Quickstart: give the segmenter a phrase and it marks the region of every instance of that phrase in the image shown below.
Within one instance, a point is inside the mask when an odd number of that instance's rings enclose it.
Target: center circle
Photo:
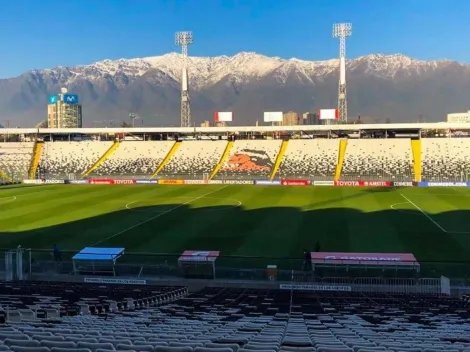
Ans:
[[[0,205],[12,202],[16,200],[17,199],[16,196],[12,196],[10,197],[6,197],[0,198]]]
[[[189,207],[196,205],[198,210],[202,212],[211,212],[228,210],[240,207],[242,206],[242,202],[236,199],[213,197],[157,197],[154,199],[143,199],[130,202],[125,205],[125,209],[133,212],[148,213],[156,214],[170,212],[186,205]],[[214,204],[214,201],[223,201],[222,204]],[[159,202],[156,205],[155,202]]]

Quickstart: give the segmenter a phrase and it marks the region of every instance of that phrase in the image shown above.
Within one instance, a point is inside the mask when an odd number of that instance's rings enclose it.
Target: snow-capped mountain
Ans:
[[[105,60],[88,65],[30,71],[18,77],[0,81],[0,119],[16,120],[20,125],[34,125],[40,120],[45,118],[47,97],[64,87],[80,95],[84,110],[84,118],[88,126],[94,121],[112,120],[123,121],[130,112],[140,113],[147,125],[178,124],[179,104],[179,80],[184,62],[181,54],[171,53],[160,56],[134,59]],[[336,99],[339,61],[335,59],[323,61],[308,61],[264,56],[254,53],[243,52],[233,56],[203,57],[189,57],[186,62],[189,71],[192,113],[195,122],[210,119],[213,111],[222,110],[234,111],[238,124],[252,123],[262,118],[262,112],[268,110],[291,110],[302,112],[335,107]],[[360,114],[377,120],[414,121],[421,115],[428,120],[442,120],[449,111],[469,110],[468,98],[470,91],[470,66],[447,60],[433,61],[419,61],[400,54],[392,55],[373,54],[346,61],[350,116]]]

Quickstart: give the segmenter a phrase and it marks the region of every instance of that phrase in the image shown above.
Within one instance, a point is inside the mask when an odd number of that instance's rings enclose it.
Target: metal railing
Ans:
[[[333,277],[346,282],[359,278],[380,278],[380,280],[415,280],[425,277],[431,277],[438,278],[442,275],[450,278],[453,284],[463,284],[470,283],[470,262],[451,262],[429,261],[420,262],[420,271],[411,269],[415,263],[405,266],[402,261],[399,265],[363,265],[359,266],[351,265],[335,265],[318,268],[314,271],[305,271],[305,260],[300,258],[253,257],[249,256],[219,256],[215,262],[215,276],[219,279],[246,280],[270,280],[270,276],[268,266],[275,266],[277,281],[290,281],[293,269],[304,281],[319,280]],[[113,264],[116,275],[120,276],[159,277],[195,277],[209,279],[213,278],[212,266],[206,265],[202,262],[194,262],[193,266],[181,266],[179,260],[181,254],[156,253],[132,253],[128,252],[116,259]],[[31,249],[30,262],[25,267],[33,273],[43,273],[47,272],[65,274],[74,272],[73,257],[79,251],[62,251],[59,261],[54,259],[52,249]],[[7,252],[8,248],[2,251]]]

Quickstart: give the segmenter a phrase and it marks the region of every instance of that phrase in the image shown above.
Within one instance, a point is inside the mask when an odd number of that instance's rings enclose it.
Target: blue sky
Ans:
[[[190,48],[189,55],[202,56],[232,55],[242,51],[252,51],[269,56],[292,57],[309,60],[319,60],[337,57],[339,42],[331,37],[333,22],[353,22],[353,35],[347,42],[347,57],[355,57],[372,53],[401,53],[420,59],[436,59],[447,58],[470,63],[470,49],[468,38],[470,31],[470,0],[221,0],[47,0],[14,0],[0,2],[0,78],[15,76],[31,69],[92,63],[98,60],[155,56],[177,50],[174,44],[174,31],[189,30],[194,32],[195,42]]]

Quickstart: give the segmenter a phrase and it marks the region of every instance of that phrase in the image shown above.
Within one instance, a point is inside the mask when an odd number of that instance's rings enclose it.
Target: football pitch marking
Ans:
[[[8,197],[0,198],[0,205],[1,205],[12,202],[17,200],[17,197],[15,196],[12,196]]]
[[[225,188],[229,186],[227,185],[207,193],[183,203],[178,205],[158,214],[138,223],[116,233],[92,244],[87,247],[92,247],[102,243],[118,236],[129,231],[142,225],[158,218],[180,208],[186,205],[203,198],[208,196]]]
[[[417,205],[407,197],[404,194],[400,193],[400,194],[405,200],[419,211],[423,215],[429,220],[444,233],[453,234],[470,234],[470,232],[466,231],[448,231],[433,219],[424,211]],[[395,205],[404,204],[402,203],[396,203],[398,204],[393,204],[393,206]],[[392,209],[396,210],[398,209],[396,209],[391,206]]]
[[[205,199],[224,200],[229,202],[233,202],[235,204],[222,204],[214,205],[214,207],[227,207],[224,209],[198,209],[199,211],[210,212],[222,211],[240,207],[243,205],[241,201],[234,199],[227,198],[209,197],[204,197],[200,199]],[[161,213],[166,211],[164,210],[160,211],[160,212],[144,210],[137,210],[136,207],[131,207],[131,205],[136,203],[145,201],[145,199],[141,199],[143,200],[138,200],[130,202],[125,205],[125,208],[130,211],[136,212],[147,213]],[[159,200],[163,199],[164,200],[174,200],[193,199],[193,197],[160,197]],[[170,204],[149,204],[148,206],[165,206]]]

